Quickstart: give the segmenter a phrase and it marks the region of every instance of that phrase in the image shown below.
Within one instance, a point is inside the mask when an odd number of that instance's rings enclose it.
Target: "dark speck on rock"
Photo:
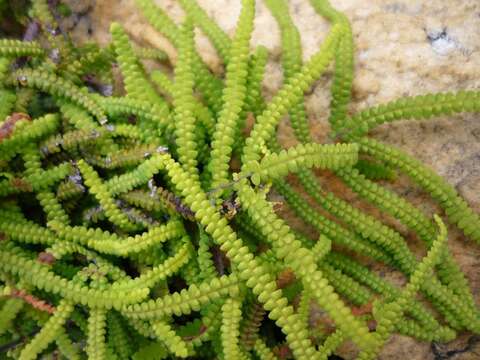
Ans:
[[[431,46],[434,52],[440,55],[447,55],[454,51],[459,51],[466,56],[470,55],[471,51],[463,46],[457,39],[449,35],[447,28],[446,26],[441,29],[437,29],[429,30],[425,29],[427,35],[427,39]]]
[[[471,134],[478,140],[480,140],[480,128],[478,129],[476,129],[472,130]]]
[[[447,39],[448,37],[446,28],[444,28],[440,31],[436,31],[428,32],[427,34],[427,38],[431,43],[437,41],[441,39]]]
[[[396,3],[386,4],[385,9],[386,11],[394,13],[402,13],[406,12],[407,9],[405,4]]]
[[[472,336],[466,339],[459,339],[463,341],[459,345],[459,341],[455,341],[451,343],[447,344],[441,344],[434,342],[432,343],[431,348],[435,360],[460,359],[460,358],[471,359],[477,358],[479,348],[480,344],[480,336]],[[471,358],[469,354],[472,356]]]
[[[435,53],[442,55],[446,55],[456,49],[457,45],[454,39],[449,36],[446,27],[440,30],[436,29],[436,30],[427,31],[427,39],[432,47]]]

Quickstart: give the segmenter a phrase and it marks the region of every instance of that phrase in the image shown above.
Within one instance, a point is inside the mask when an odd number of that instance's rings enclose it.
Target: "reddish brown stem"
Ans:
[[[11,294],[12,297],[19,298],[23,300],[31,305],[35,308],[48,313],[52,315],[55,311],[55,307],[40,299],[32,295],[27,293],[26,291],[17,289],[12,289]]]

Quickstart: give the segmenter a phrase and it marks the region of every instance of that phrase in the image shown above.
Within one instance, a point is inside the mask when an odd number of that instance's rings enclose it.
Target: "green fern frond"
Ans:
[[[412,97],[406,97],[381,105],[363,110],[354,115],[346,120],[345,127],[337,132],[339,136],[351,138],[364,135],[377,126],[399,120],[421,120],[444,115],[449,115],[457,113],[472,112],[480,112],[480,92],[472,90],[470,91],[460,91],[457,93],[447,93],[429,94]]]
[[[25,347],[20,354],[19,359],[26,360],[30,359],[33,360],[48,346],[50,342],[54,341],[56,336],[61,330],[73,309],[73,303],[63,300],[57,307],[54,313],[40,331]]]
[[[227,64],[230,54],[230,39],[216,23],[210,19],[204,9],[201,8],[195,0],[179,0],[180,4],[185,10],[188,15],[201,30],[209,37],[223,61]]]
[[[302,168],[308,168],[313,167],[325,169],[336,169],[353,165],[357,160],[357,155],[358,147],[354,144],[345,144],[325,145],[313,143],[301,144],[287,150],[283,150],[279,153],[274,153],[264,156],[260,163],[244,164],[244,172],[251,175],[252,182],[257,185],[263,180],[279,178],[284,176],[291,172],[295,172]]]
[[[154,331],[157,336],[166,346],[170,352],[181,358],[186,358],[189,353],[188,346],[175,332],[167,322],[161,321],[156,321],[152,327]]]
[[[26,42],[17,40],[9,39],[0,39],[0,54],[2,57],[6,57],[10,58],[26,56],[44,56],[44,51],[42,47],[38,43],[34,42]]]
[[[153,87],[144,76],[144,70],[141,66],[128,37],[121,25],[117,23],[113,23],[110,27],[110,33],[111,33],[117,61],[120,67],[123,76],[124,84],[127,93],[127,97],[130,97],[152,103],[162,103],[163,99],[156,93]]]
[[[229,181],[228,171],[230,155],[232,151],[236,126],[246,94],[246,86],[248,66],[247,60],[249,53],[249,46],[251,34],[253,30],[253,20],[255,12],[255,5],[254,1],[248,0],[242,0],[242,10],[238,22],[237,31],[233,40],[230,52],[230,59],[227,66],[226,79],[226,83],[222,97],[224,105],[219,115],[213,136],[212,144],[211,159],[209,166],[209,170],[212,175],[212,189]]]
[[[247,358],[239,346],[239,325],[242,313],[241,308],[242,303],[239,300],[230,298],[226,300],[222,308],[222,315],[221,338],[224,356],[229,359],[247,359]]]
[[[195,102],[193,93],[194,81],[194,76],[190,70],[194,53],[193,28],[191,24],[187,21],[183,26],[180,32],[179,47],[178,46],[179,54],[177,64],[175,71],[175,82],[173,92],[173,102],[175,109],[175,121],[176,125],[175,130],[177,149],[180,162],[185,169],[193,178],[198,179],[197,160],[198,154],[195,139],[195,127],[196,119],[194,114],[195,106]]]
[[[106,311],[102,309],[98,309],[92,308],[90,312],[88,320],[88,335],[86,351],[89,359],[96,360],[101,360],[106,358],[107,349],[105,340],[106,330]]]
[[[23,86],[38,89],[59,97],[67,99],[72,102],[85,109],[95,117],[96,117],[100,124],[105,124],[108,120],[104,112],[101,108],[85,88],[78,87],[69,81],[55,75],[49,72],[43,72],[38,70],[22,69],[13,73],[10,79],[11,83],[17,86]]]

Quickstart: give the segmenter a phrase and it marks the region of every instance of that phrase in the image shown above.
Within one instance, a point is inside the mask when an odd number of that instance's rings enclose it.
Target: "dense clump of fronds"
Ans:
[[[347,340],[357,345],[360,359],[374,359],[392,334],[398,333],[426,341],[446,342],[464,330],[480,334],[480,316],[467,281],[447,249],[447,230],[440,216],[424,212],[376,180],[394,181],[396,172],[405,173],[443,207],[447,219],[475,241],[480,242],[480,218],[447,182],[419,162],[397,149],[367,136],[370,128],[399,119],[427,119],[435,115],[480,111],[480,92],[472,91],[407,98],[349,115],[354,64],[352,32],[348,20],[325,0],[310,0],[317,11],[331,22],[331,30],[316,54],[303,64],[299,33],[289,15],[286,0],[265,0],[281,31],[284,84],[268,103],[262,98],[261,86],[268,55],[265,48],[250,49],[256,1],[243,0],[236,33],[231,40],[194,0],[178,0],[187,15],[180,26],[150,0],[137,0],[137,5],[155,28],[169,39],[179,52],[172,76],[157,69],[150,74],[142,61],[144,57],[166,62],[163,52],[136,47],[120,24],[111,24],[112,45],[102,48],[90,43],[76,48],[59,26],[47,0],[33,0],[30,22],[38,25],[36,33],[31,29],[27,41],[0,39],[0,350],[12,358],[31,359],[50,354],[70,359],[154,359],[195,357],[211,359],[286,358],[325,359]],[[331,137],[337,141],[326,145],[312,142],[303,96],[330,66],[333,70],[330,113]],[[322,187],[312,167],[325,171],[422,240],[427,254],[419,261],[402,232]],[[225,75],[215,77],[197,53],[193,36],[197,26],[209,37],[225,64]],[[276,212],[277,203],[269,200],[275,190],[296,215],[319,232],[316,238],[294,231]],[[275,137],[277,124],[287,114],[300,145],[283,150]],[[364,265],[374,262],[403,273],[408,281],[402,288],[394,285]],[[303,188],[301,194],[285,177],[293,173]],[[123,82],[114,81],[113,65],[118,66]]]

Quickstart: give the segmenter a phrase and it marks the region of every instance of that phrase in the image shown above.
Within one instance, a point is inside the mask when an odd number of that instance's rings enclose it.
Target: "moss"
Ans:
[[[255,0],[243,0],[237,31],[231,40],[193,0],[179,0],[189,17],[179,27],[151,0],[136,0],[150,22],[179,49],[179,60],[173,68],[173,81],[157,69],[152,79],[140,56],[161,49],[139,49],[119,24],[112,24],[112,44],[104,48],[91,44],[76,46],[57,26],[57,15],[69,15],[45,0],[35,0],[28,21],[40,23],[40,32],[29,35],[29,42],[0,40],[1,111],[0,132],[0,350],[13,358],[28,359],[59,354],[69,358],[128,359],[189,357],[234,359],[289,357],[301,359],[328,358],[344,341],[354,342],[362,359],[375,358],[392,334],[399,333],[424,341],[446,342],[462,331],[480,333],[480,315],[468,283],[446,246],[446,221],[460,228],[466,236],[480,243],[480,218],[446,181],[415,159],[368,135],[373,127],[401,119],[430,119],[439,115],[480,111],[480,92],[470,91],[405,98],[353,114],[348,111],[354,74],[353,38],[348,20],[325,0],[310,0],[318,12],[332,23],[331,29],[320,49],[308,62],[302,63],[300,34],[289,17],[285,0],[266,1],[282,32],[284,84],[269,102],[260,93],[267,55],[265,48],[250,49]],[[304,94],[333,65],[330,114],[332,144],[311,143]],[[418,261],[401,229],[357,208],[340,195],[326,191],[312,167],[321,170],[322,180],[341,181],[370,205],[389,215],[423,241],[426,256]],[[428,192],[445,211],[445,219],[423,211],[383,185],[382,181],[397,182],[397,174],[404,174]],[[226,74],[214,76],[194,48],[194,26],[204,30],[226,64]],[[271,200],[276,193],[283,195],[281,203],[318,232],[307,237],[293,230],[290,222],[280,216],[279,203]],[[276,140],[276,125],[288,114],[299,145],[283,150]],[[373,263],[401,273],[409,280],[404,287],[397,287],[368,268]],[[293,188],[288,173],[296,176],[304,190]],[[164,61],[165,57],[146,56],[154,61]],[[420,293],[428,304],[416,298]]]

